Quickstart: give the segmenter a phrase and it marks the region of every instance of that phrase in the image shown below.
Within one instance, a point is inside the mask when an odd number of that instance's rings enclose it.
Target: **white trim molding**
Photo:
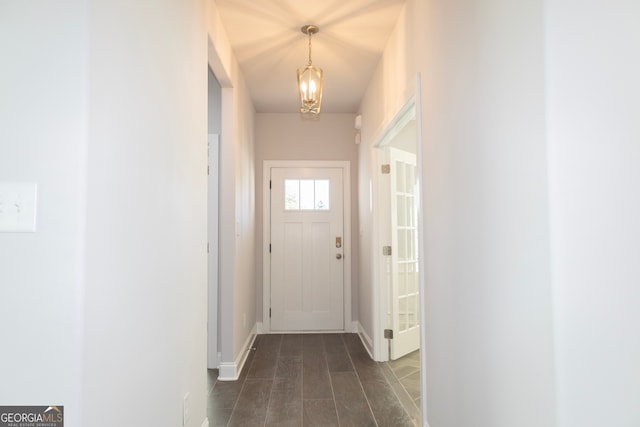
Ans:
[[[246,361],[249,353],[257,336],[257,325],[255,325],[249,335],[235,361],[233,362],[221,362],[219,366],[219,372],[218,381],[237,381]]]
[[[357,324],[356,331],[363,345],[367,351],[372,360],[376,360],[373,356],[373,342],[371,338],[366,332],[365,330],[359,322],[353,322]]]

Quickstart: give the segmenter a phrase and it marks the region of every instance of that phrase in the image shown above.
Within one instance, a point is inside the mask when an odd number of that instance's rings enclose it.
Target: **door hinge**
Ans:
[[[383,246],[383,250],[382,251],[384,256],[388,256],[392,255],[392,247],[390,246]]]
[[[271,253],[272,247],[271,249],[271,244],[269,244],[269,253]]]
[[[390,174],[390,164],[385,164],[381,165],[381,173],[384,174]]]
[[[210,167],[208,164],[207,169],[207,175],[210,175]]]
[[[272,182],[270,179],[269,184],[269,189],[272,189]]]
[[[384,332],[384,338],[387,339],[393,339],[393,330],[391,329],[385,329]]]
[[[271,308],[269,308],[269,318],[271,318],[271,314],[272,312]]]

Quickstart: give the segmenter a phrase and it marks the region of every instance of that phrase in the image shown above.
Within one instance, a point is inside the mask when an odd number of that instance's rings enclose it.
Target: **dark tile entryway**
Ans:
[[[398,427],[418,425],[419,388],[414,396],[400,381],[415,373],[408,373],[413,362],[403,364],[399,362],[397,366],[372,361],[356,334],[285,334],[281,335],[259,335],[238,381],[230,382],[217,381],[216,370],[209,370],[208,418],[212,426],[390,426]]]

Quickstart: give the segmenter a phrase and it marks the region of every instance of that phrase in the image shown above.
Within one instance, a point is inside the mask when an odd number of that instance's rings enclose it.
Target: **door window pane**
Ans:
[[[305,210],[314,210],[314,180],[300,180],[300,194],[301,198],[300,209]]]
[[[330,210],[330,201],[329,179],[285,179],[285,210],[289,211],[294,210]]]
[[[300,210],[300,188],[298,180],[291,180],[287,179],[285,182],[285,210]]]
[[[329,180],[315,180],[315,210],[329,210]]]

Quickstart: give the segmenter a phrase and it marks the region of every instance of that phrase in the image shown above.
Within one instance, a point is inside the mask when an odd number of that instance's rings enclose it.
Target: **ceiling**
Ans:
[[[310,24],[318,25],[320,31],[312,37],[312,63],[324,70],[324,85],[322,113],[356,113],[367,86],[401,10],[405,0],[215,0],[231,45],[247,83],[257,112],[264,113],[290,113],[299,111],[299,99],[297,91],[296,69],[306,66],[308,59],[308,37],[299,30],[303,25]]]

